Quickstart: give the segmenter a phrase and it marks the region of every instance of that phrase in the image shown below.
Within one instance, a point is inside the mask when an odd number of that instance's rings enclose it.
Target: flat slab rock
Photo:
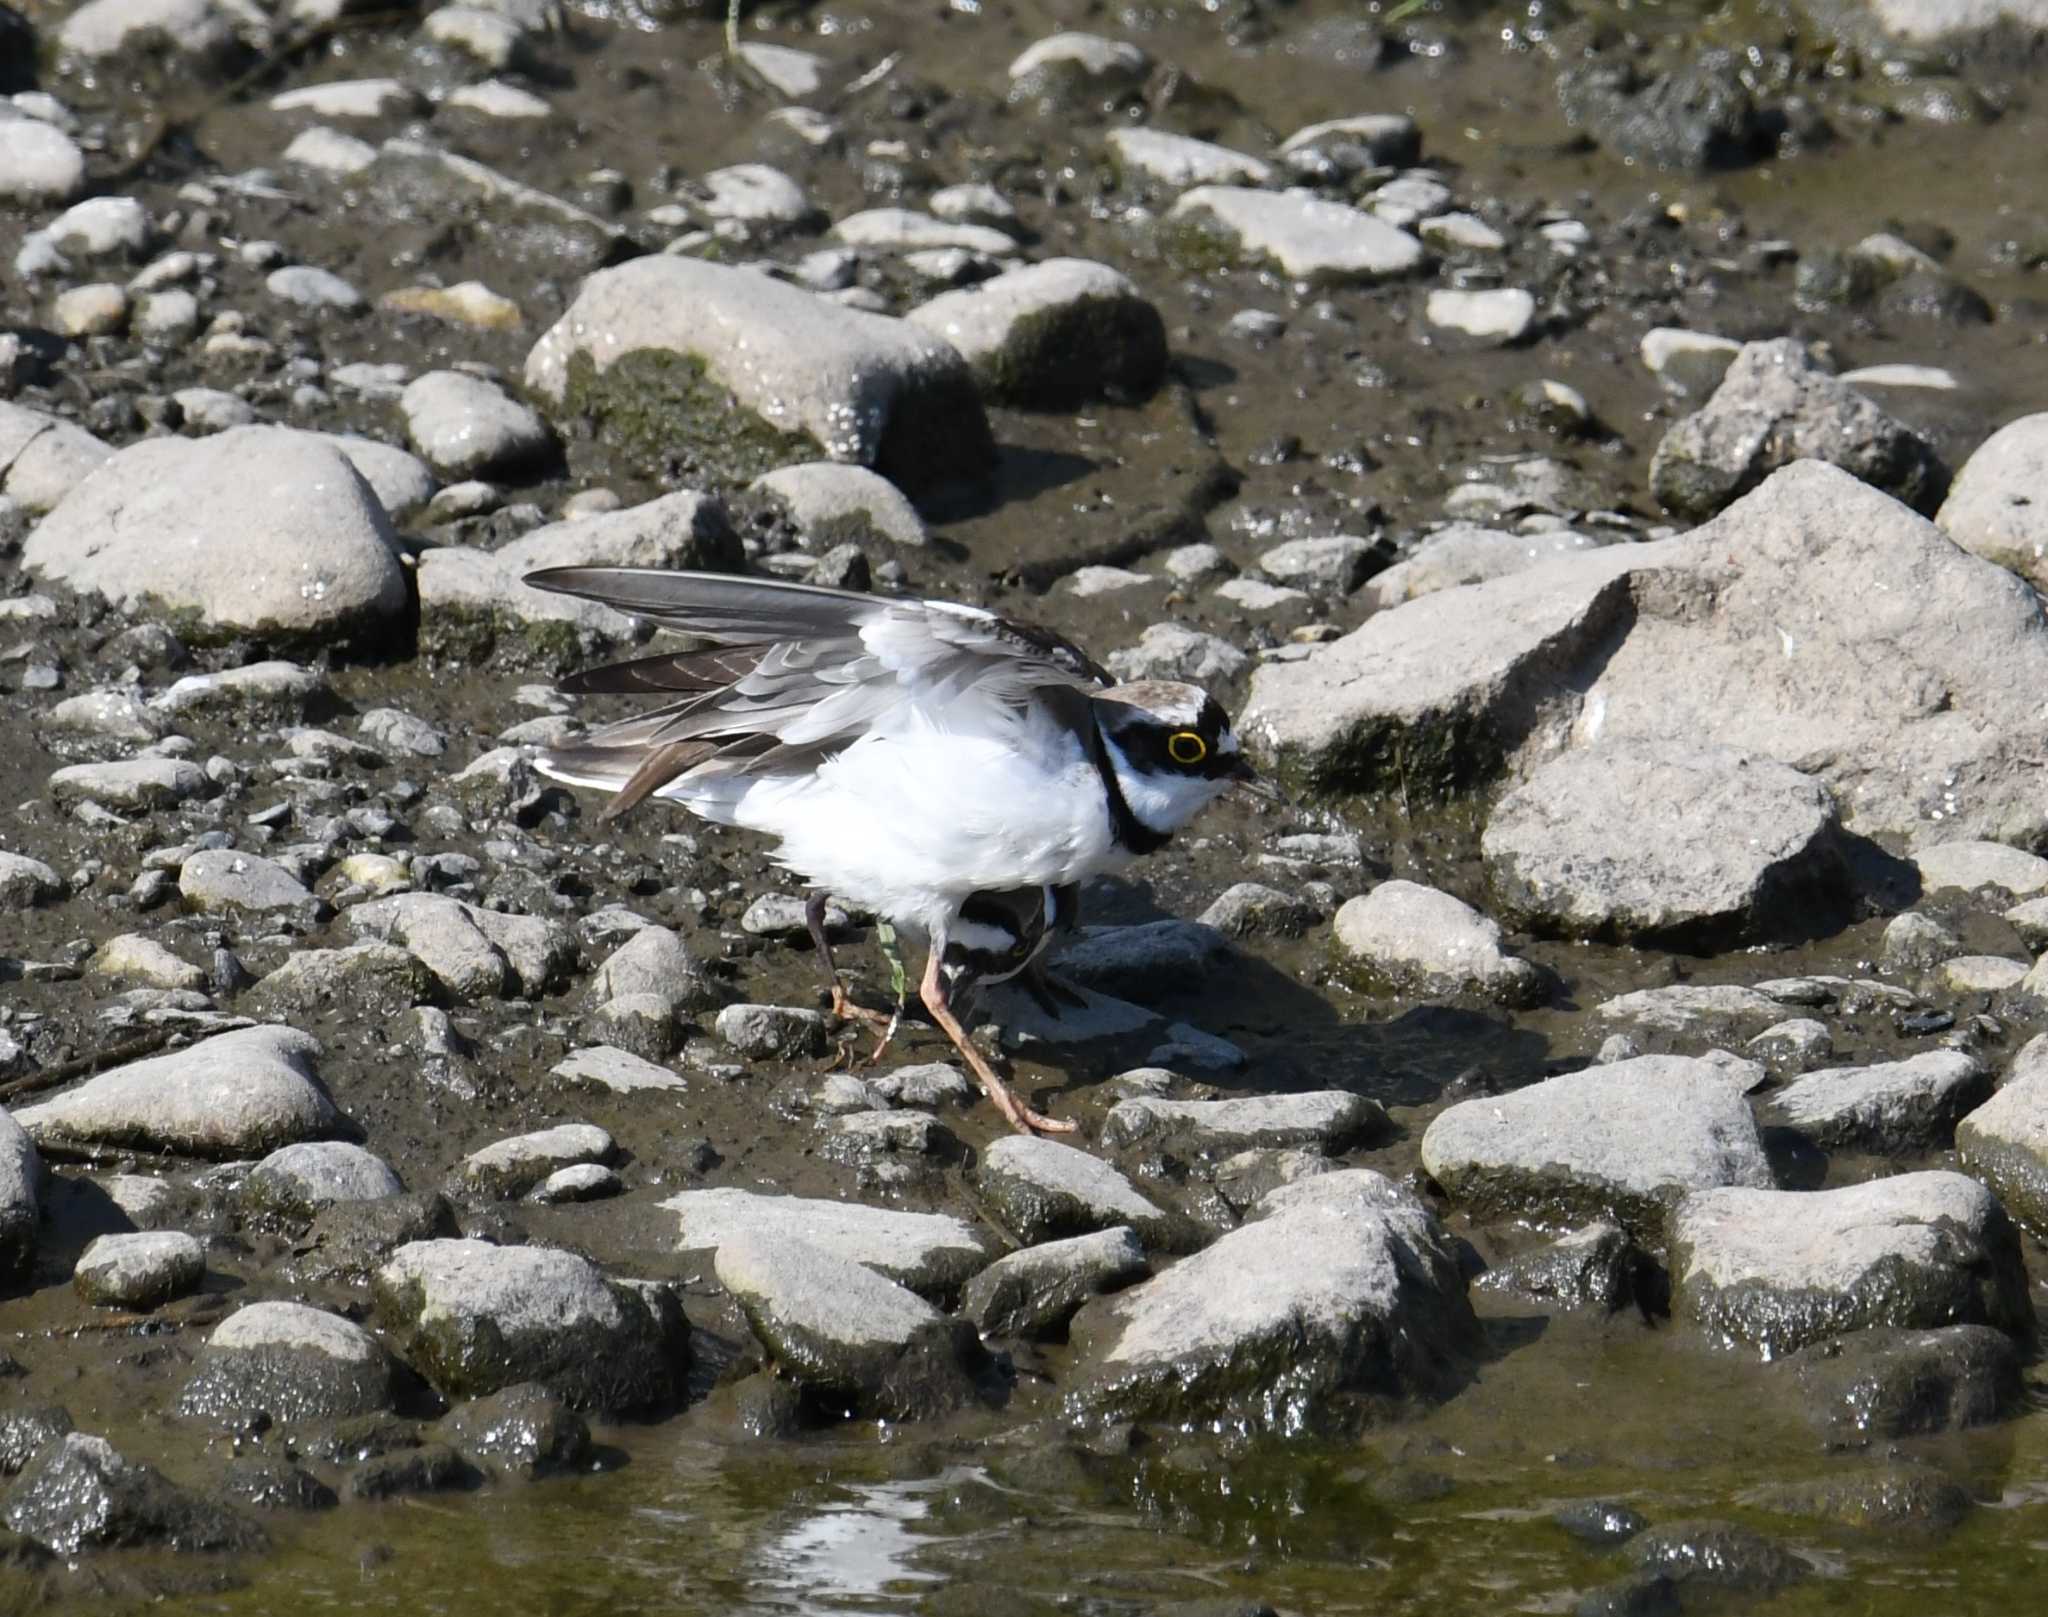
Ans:
[[[1952,1142],[1958,1121],[1991,1094],[1992,1074],[1973,1056],[1959,1050],[1927,1051],[1904,1060],[1864,1066],[1823,1069],[1793,1080],[1771,1096],[1766,1116],[1794,1128],[1824,1147],[1854,1147],[1879,1152],[1944,1148]]]
[[[286,1027],[262,1026],[219,1034],[182,1050],[130,1063],[89,1079],[52,1100],[20,1110],[14,1116],[33,1141],[52,1146],[131,1146],[180,1154],[222,1158],[261,1156],[281,1146],[340,1132],[346,1122],[320,1082],[315,1063],[323,1048],[314,1037]]]
[[[2017,1232],[1992,1194],[1976,1180],[1951,1172],[1926,1170],[1822,1192],[1790,1192],[1733,1187],[1698,1192],[1682,1201],[1670,1222],[1673,1313],[1729,1343],[1743,1343],[1775,1356],[1843,1332],[1878,1326],[1924,1328],[1981,1323],[2021,1336],[2031,1330],[2033,1316]]]
[[[866,1267],[925,1297],[949,1295],[988,1263],[993,1254],[989,1239],[967,1222],[949,1215],[913,1213],[820,1199],[765,1194],[730,1188],[683,1192],[659,1205],[680,1215],[679,1251],[714,1250],[742,1235],[792,1239]]]
[[[1162,1145],[1224,1154],[1256,1147],[1318,1146],[1331,1153],[1384,1133],[1390,1125],[1384,1107],[1374,1099],[1334,1090],[1216,1101],[1178,1101],[1142,1096],[1119,1102],[1104,1119],[1103,1144],[1110,1148]]]
[[[966,361],[945,340],[905,321],[856,311],[753,271],[658,254],[590,275],[563,317],[537,342],[524,367],[528,388],[558,406],[577,407],[574,361],[582,355],[593,369],[587,387],[603,388],[603,375],[630,354],[647,353],[688,361],[716,386],[730,392],[741,412],[776,433],[803,436],[832,460],[873,467],[901,485],[979,473],[993,458],[993,441]],[[812,457],[784,454],[781,462]]]
[[[1249,1222],[1152,1280],[1081,1311],[1072,1330],[1083,1368],[1065,1403],[1069,1419],[1083,1424],[1132,1420],[1213,1425],[1278,1436],[1323,1435],[1447,1396],[1469,1379],[1481,1341],[1453,1245],[1435,1217],[1417,1197],[1371,1170],[1348,1170],[1300,1181],[1264,1197]]]
[[[1152,1203],[1117,1169],[1093,1154],[1049,1139],[1012,1135],[993,1142],[983,1153],[974,1180],[994,1217],[1025,1246],[1128,1225],[1149,1245],[1164,1250],[1183,1250],[1200,1242],[1188,1223]]]
[[[678,1306],[664,1288],[640,1287],[608,1278],[587,1260],[571,1253],[534,1247],[501,1247],[477,1240],[430,1240],[403,1245],[374,1273],[371,1290],[379,1320],[399,1342],[408,1361],[447,1397],[476,1397],[522,1382],[539,1382],[578,1409],[627,1411],[665,1406],[675,1397],[688,1361],[687,1332]]]
[[[1739,945],[1811,929],[1814,912],[1839,897],[1848,880],[1837,850],[1838,821],[1831,794],[1817,780],[1772,759],[1731,749],[1627,739],[1578,749],[1542,767],[1495,803],[1481,840],[1489,881],[1503,912],[1523,924],[1571,936],[1626,941]]]
[[[1238,730],[1283,778],[1325,791],[1405,784],[1408,792],[1455,792],[1578,746],[1678,736],[1789,762],[1828,786],[1850,831],[1919,840],[1927,824],[1929,782],[1943,782],[1944,835],[2034,845],[2048,838],[2048,801],[2026,781],[2048,742],[2048,717],[2028,693],[2048,687],[2048,627],[2030,587],[2007,571],[1964,553],[1907,508],[1834,467],[1804,461],[1783,469],[1693,534],[1559,558],[1488,583],[1441,591],[1370,617],[1358,630],[1298,661],[1260,664]],[[1904,646],[1904,659],[1871,676],[1869,646]]]
[[[1363,211],[1298,191],[1274,192],[1235,186],[1201,185],[1185,192],[1169,211],[1168,226],[1225,243],[1249,263],[1269,263],[1291,278],[1318,284],[1367,283],[1404,276],[1420,266],[1424,252],[1417,238]]]
[[[1422,1166],[1450,1197],[1481,1217],[1523,1216],[1574,1223],[1606,1215],[1641,1239],[1661,1244],[1669,1211],[1689,1192],[1719,1186],[1769,1187],[1774,1183],[1753,1118],[1740,1090],[1713,1062],[1653,1054],[1551,1078],[1511,1093],[1459,1102],[1438,1115],[1423,1135]]]

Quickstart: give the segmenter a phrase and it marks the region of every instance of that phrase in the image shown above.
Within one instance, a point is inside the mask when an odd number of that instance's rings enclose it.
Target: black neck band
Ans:
[[[1171,840],[1171,833],[1154,830],[1139,820],[1131,809],[1123,793],[1100,726],[1091,723],[1090,756],[1105,792],[1114,841],[1122,850],[1141,856],[1158,851]]]

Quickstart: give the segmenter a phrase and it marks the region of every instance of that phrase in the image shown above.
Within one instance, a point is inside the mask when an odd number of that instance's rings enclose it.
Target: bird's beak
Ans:
[[[1233,785],[1246,792],[1270,802],[1281,803],[1285,801],[1280,792],[1273,786],[1262,779],[1248,758],[1240,752],[1233,759],[1227,778]]]

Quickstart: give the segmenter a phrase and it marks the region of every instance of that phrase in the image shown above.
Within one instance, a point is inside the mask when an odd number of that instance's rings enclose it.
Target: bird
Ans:
[[[805,918],[838,1015],[881,1024],[887,1018],[850,1000],[823,928],[828,895],[865,908],[929,952],[917,994],[1003,1118],[1018,1132],[1071,1132],[1077,1126],[1025,1106],[968,1037],[964,1022],[981,987],[1021,977],[1042,1002],[1062,991],[1043,974],[1042,958],[1056,936],[1077,926],[1081,883],[1159,849],[1228,787],[1259,782],[1223,708],[1198,685],[1150,679],[1121,683],[1066,637],[974,605],[716,573],[596,565],[552,567],[524,575],[526,586],[602,604],[688,636],[700,648],[645,656],[569,675],[562,692],[657,695],[662,705],[543,750],[536,767],[553,781],[613,794],[598,818],[608,822],[650,798],[675,802],[702,819],[775,837],[774,859],[810,887]]]

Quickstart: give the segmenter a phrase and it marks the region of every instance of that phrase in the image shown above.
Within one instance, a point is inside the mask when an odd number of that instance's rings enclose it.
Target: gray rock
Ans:
[[[485,380],[457,371],[433,371],[420,376],[407,386],[398,402],[415,449],[439,473],[449,478],[510,477],[539,469],[560,453],[553,431],[539,415]]]
[[[1960,840],[1938,843],[1915,850],[1913,857],[1925,889],[1930,892],[1948,888],[1972,891],[1987,887],[2004,889],[2016,898],[2027,898],[2048,891],[2048,859],[2021,849],[1990,841]]]
[[[1771,1097],[1768,1115],[1826,1147],[1850,1147],[1889,1154],[1918,1149],[1942,1149],[1951,1143],[1958,1120],[1990,1095],[1992,1077],[1976,1058],[1959,1050],[1928,1051],[1902,1061],[1818,1071],[1793,1081]]]
[[[1129,1227],[1120,1226],[1032,1246],[997,1260],[969,1281],[962,1296],[961,1313],[986,1337],[1040,1337],[1058,1334],[1081,1306],[1095,1297],[1109,1295],[1149,1276],[1143,1244]]]
[[[1670,1223],[1673,1312],[1727,1343],[1746,1343],[1772,1357],[1846,1331],[1883,1326],[1919,1328],[1980,1323],[2023,1336],[2031,1330],[2033,1317],[2017,1234],[1989,1190],[1961,1174],[1928,1170],[1831,1190],[1794,1192],[1734,1187],[1699,1191],[1681,1202]]]
[[[799,1008],[752,1004],[728,1005],[717,1014],[715,1026],[718,1037],[740,1055],[752,1060],[791,1061],[822,1055],[827,1047],[830,1019],[822,1013]]]
[[[987,1264],[991,1256],[989,1240],[966,1221],[947,1215],[912,1213],[822,1199],[769,1195],[729,1188],[685,1192],[659,1204],[680,1217],[679,1251],[714,1250],[741,1236],[756,1236],[768,1241],[792,1240],[871,1269],[925,1297],[947,1297]]]
[[[403,1194],[405,1187],[396,1172],[380,1156],[349,1142],[326,1141],[291,1144],[269,1154],[256,1164],[243,1183],[241,1197],[244,1208],[298,1222],[309,1222],[324,1208],[338,1203],[375,1200]]]
[[[783,170],[762,163],[745,163],[704,173],[700,182],[705,194],[694,206],[701,215],[712,220],[735,220],[760,231],[776,232],[807,227],[822,222],[822,214],[801,184]]]
[[[182,959],[160,943],[138,934],[120,934],[104,943],[87,962],[89,972],[136,985],[173,991],[205,989],[209,980],[205,970]]]
[[[445,1396],[476,1398],[528,1380],[539,1383],[578,1409],[622,1412],[664,1406],[674,1400],[689,1361],[687,1330],[673,1296],[662,1288],[642,1288],[608,1278],[586,1260],[569,1253],[526,1247],[501,1248],[476,1240],[434,1240],[401,1246],[375,1274],[372,1290],[378,1317],[402,1342],[406,1358]]]
[[[1141,1095],[1116,1103],[1103,1122],[1103,1145],[1111,1148],[1168,1146],[1190,1152],[1221,1154],[1253,1148],[1315,1146],[1332,1153],[1385,1132],[1390,1127],[1384,1107],[1376,1100],[1338,1090],[1216,1101],[1176,1101]]]
[[[992,460],[992,440],[968,368],[951,346],[906,322],[858,312],[746,270],[660,255],[593,274],[561,320],[539,340],[526,362],[526,385],[567,414],[613,419],[630,406],[638,429],[685,462],[751,476],[778,465],[818,458],[871,466],[902,486],[976,475]]]
[[[1955,1126],[1955,1145],[1960,1167],[1989,1186],[2012,1215],[2037,1233],[2048,1232],[2048,1035],[2037,1035],[2020,1050],[1996,1093],[1965,1116]]]
[[[0,1277],[11,1278],[25,1271],[33,1258],[39,1222],[43,1174],[41,1159],[27,1132],[4,1107],[0,1107]]]
[[[1739,1089],[1713,1064],[1681,1056],[1647,1055],[1544,1080],[1511,1093],[1458,1102],[1439,1114],[1423,1135],[1422,1166],[1450,1197],[1481,1218],[1519,1216],[1566,1221],[1611,1217],[1643,1241],[1661,1245],[1671,1208],[1690,1192],[1721,1186],[1768,1187],[1774,1182],[1754,1122]]]
[[[575,1051],[551,1068],[551,1074],[569,1083],[594,1086],[619,1094],[639,1093],[645,1091],[683,1091],[689,1086],[673,1071],[623,1049],[600,1045]]]
[[[1595,1011],[1602,1019],[1627,1021],[1643,1032],[1695,1038],[1724,1037],[1738,1030],[1745,1037],[1781,1017],[1784,1003],[1757,989],[1735,984],[1713,985],[1678,984],[1667,987],[1633,991],[1602,1002]]]
[[[1311,590],[1347,595],[1364,580],[1373,563],[1375,552],[1371,542],[1351,534],[1289,540],[1267,550],[1259,556],[1259,567],[1269,578]]]
[[[1608,1315],[1637,1302],[1640,1278],[1648,1260],[1619,1225],[1599,1220],[1484,1272],[1474,1284],[1492,1293],[1544,1305]]]
[[[438,757],[446,752],[447,736],[422,719],[396,709],[380,708],[363,713],[357,722],[358,733],[386,754],[406,754],[419,757]]]
[[[1804,345],[1793,338],[1746,345],[1706,407],[1676,424],[1660,443],[1651,463],[1650,490],[1668,511],[1703,521],[1762,483],[1771,473],[1800,459],[1831,463],[1914,508],[1931,512],[1946,488],[1947,476],[1929,444],[1816,363]]]
[[[333,694],[324,677],[315,670],[291,662],[271,659],[237,668],[181,677],[149,701],[153,710],[178,717],[199,713],[286,719],[300,717],[313,699]]]
[[[1640,1573],[1656,1581],[1646,1586],[1724,1588],[1763,1592],[1795,1582],[1807,1575],[1809,1565],[1780,1544],[1752,1530],[1724,1521],[1700,1519],[1667,1523],[1640,1533],[1630,1541],[1628,1556]]]
[[[1671,392],[1705,397],[1716,391],[1743,345],[1728,338],[1681,328],[1657,327],[1643,334],[1639,352],[1646,368]]]
[[[1273,176],[1270,164],[1220,145],[1148,127],[1114,127],[1104,139],[1113,165],[1140,191],[1146,183],[1177,191],[1198,185],[1265,185]]]
[[[1558,80],[1558,94],[1569,119],[1622,161],[1685,173],[1704,173],[1745,164],[1772,151],[1775,141],[1744,80],[1744,62],[1731,51],[1706,50],[1682,66],[1644,80],[1631,64],[1598,61],[1568,70]]]
[[[1199,923],[1231,937],[1269,936],[1298,937],[1322,920],[1322,912],[1310,901],[1258,882],[1239,882],[1224,891],[1198,918]]]
[[[1249,656],[1225,639],[1181,624],[1171,622],[1148,624],[1136,646],[1110,653],[1105,662],[1120,680],[1164,679],[1206,684],[1233,678],[1249,664]]]
[[[625,242],[619,225],[475,161],[414,140],[399,138],[383,141],[371,166],[353,179],[372,207],[393,220],[429,220],[451,228],[486,232],[509,260],[573,274],[594,269],[619,254]],[[448,7],[430,15],[427,27],[431,32],[433,16],[452,15],[458,8]]]
[[[181,1415],[240,1428],[263,1416],[280,1425],[380,1413],[392,1410],[400,1392],[400,1367],[375,1336],[338,1314],[290,1301],[266,1301],[247,1304],[218,1325],[200,1354],[177,1407]]]
[[[307,265],[291,265],[274,270],[266,277],[265,288],[272,296],[304,308],[361,314],[367,307],[366,300],[352,284],[330,271]]]
[[[970,1371],[980,1351],[971,1325],[946,1318],[915,1293],[852,1260],[792,1237],[744,1234],[720,1244],[714,1263],[717,1280],[732,1296],[772,1359],[802,1388],[844,1403],[848,1410],[902,1420],[940,1412],[971,1397]]]
[[[110,445],[63,418],[13,403],[0,403],[0,475],[0,489],[32,512],[48,512],[115,453]],[[0,136],[15,125],[0,119]]]
[[[1546,993],[1546,980],[1537,966],[1504,951],[1500,925],[1451,895],[1413,882],[1389,879],[1367,894],[1347,900],[1337,913],[1334,930],[1337,945],[1369,980],[1403,994],[1427,997],[1469,995],[1519,1007],[1537,1002]]]
[[[65,885],[53,868],[38,860],[8,851],[0,851],[0,910],[27,910],[40,903],[63,897]]]
[[[12,1477],[18,1474],[34,1455],[46,1445],[74,1430],[74,1424],[68,1410],[58,1404],[11,1408],[0,1414],[0,1476]]]
[[[394,445],[347,433],[317,433],[344,455],[371,488],[394,522],[411,516],[427,505],[440,485],[429,468],[420,458]]]
[[[38,1144],[73,1148],[123,1146],[215,1158],[257,1157],[283,1145],[336,1133],[345,1123],[318,1078],[314,1063],[322,1048],[313,1037],[289,1028],[262,1026],[221,1033],[182,1050],[133,1062],[87,1079],[53,1099],[18,1111],[15,1118]]]
[[[70,1431],[46,1444],[24,1466],[0,1509],[5,1525],[61,1557],[74,1558],[82,1551],[116,1547],[154,1546],[183,1551],[247,1550],[263,1547],[264,1535],[254,1524],[225,1508],[168,1481],[152,1467],[127,1459],[103,1438]]]
[[[942,221],[926,213],[899,207],[880,207],[843,216],[833,227],[833,234],[840,242],[869,251],[901,253],[913,267],[920,254],[932,261],[945,254],[956,265],[977,255],[1000,257],[1015,252],[1016,242],[1009,233],[977,225]],[[934,278],[951,279],[958,277],[942,273]]]
[[[1420,1199],[1368,1169],[1309,1178],[1268,1195],[1248,1223],[1154,1279],[1081,1311],[1072,1328],[1085,1367],[1067,1395],[1068,1416],[1086,1422],[1149,1420],[1173,1424],[1227,1422],[1234,1429],[1283,1436],[1342,1431],[1405,1407],[1437,1401],[1458,1389],[1471,1376],[1481,1341],[1451,1240]]]
[[[890,481],[864,468],[825,461],[779,467],[754,480],[752,491],[769,493],[782,503],[799,529],[799,540],[807,551],[822,553],[843,542],[872,543],[878,538],[891,544],[918,547],[929,544],[929,533],[915,508]]]
[[[610,1169],[599,1164],[585,1163],[558,1169],[527,1193],[526,1200],[541,1204],[556,1205],[599,1200],[623,1193],[626,1187],[624,1181]]]
[[[1463,523],[1442,529],[1422,541],[1410,555],[1366,581],[1366,599],[1379,609],[1389,608],[1436,591],[1510,575],[1559,556],[1570,555],[1599,546],[1600,540],[1565,528],[1531,533],[1509,532]]]
[[[188,908],[205,914],[228,914],[310,909],[314,902],[313,895],[285,866],[262,856],[231,849],[209,849],[196,852],[179,868],[179,891]]]
[[[1375,282],[1405,275],[1420,267],[1424,252],[1418,239],[1363,211],[1298,192],[1268,192],[1237,187],[1201,186],[1182,194],[1168,214],[1167,223],[1187,254],[1231,253],[1248,262],[1269,264],[1291,278],[1319,285]]]
[[[1316,180],[1342,179],[1371,168],[1412,165],[1421,154],[1420,133],[1413,119],[1404,114],[1379,113],[1352,116],[1315,123],[1296,130],[1280,144],[1279,153],[1295,171]]]
[[[653,995],[676,1013],[711,1010],[723,1003],[724,993],[676,931],[652,925],[636,932],[606,959],[591,979],[590,998],[597,1003],[626,996]]]
[[[1188,1223],[1153,1204],[1116,1168],[1087,1152],[1048,1139],[1013,1135],[992,1142],[983,1152],[973,1178],[994,1221],[1024,1246],[1125,1226],[1135,1230],[1149,1247],[1174,1251],[1200,1244]]]
[[[588,1425],[564,1400],[544,1387],[531,1384],[518,1384],[459,1406],[447,1419],[444,1427],[452,1445],[468,1462],[487,1472],[531,1481],[549,1475],[578,1472],[588,1466],[591,1444]]]
[[[922,1063],[900,1067],[871,1076],[865,1081],[867,1089],[888,1105],[911,1107],[937,1107],[948,1102],[960,1105],[970,1104],[981,1092],[957,1069],[944,1063]]]
[[[1163,317],[1128,278],[1105,264],[1077,258],[1056,258],[1015,270],[966,289],[945,293],[909,312],[908,321],[945,339],[966,358],[985,396],[1040,407],[1068,406],[1099,397],[1131,401],[1149,396],[1163,377],[1168,357]]]
[[[1934,520],[1957,545],[2021,575],[2039,587],[2048,587],[2048,506],[2039,492],[2048,480],[2048,413],[2037,413],[2006,424],[1984,441],[1964,464]]]
[[[324,1207],[298,1242],[290,1271],[294,1279],[314,1284],[361,1287],[372,1272],[397,1248],[412,1242],[455,1237],[460,1234],[453,1207],[438,1191],[407,1193],[374,1201],[342,1201]]]
[[[99,1306],[145,1311],[198,1290],[205,1270],[204,1248],[197,1239],[181,1232],[164,1231],[96,1236],[80,1257],[73,1274],[73,1287],[86,1302]]]
[[[1949,959],[1942,964],[1937,975],[1942,986],[1957,994],[1987,994],[2001,992],[2022,986],[2029,975],[2029,962],[1991,955],[1966,955]]]
[[[1012,103],[1036,103],[1042,116],[1065,112],[1106,112],[1141,86],[1150,68],[1150,59],[1142,49],[1129,42],[1081,32],[1065,31],[1037,41],[1013,59],[1008,68]]]
[[[279,1456],[255,1454],[229,1461],[218,1490],[230,1502],[267,1511],[295,1510],[304,1511],[331,1509],[340,1502],[336,1491],[304,1469]]]
[[[1443,591],[1370,618],[1357,631],[1299,661],[1261,664],[1237,728],[1288,784],[1335,792],[1399,786],[1413,797],[1461,790],[1517,765],[1530,769],[1566,746],[1685,736],[1697,742],[1780,758],[1830,786],[1850,831],[1918,839],[1938,808],[1945,837],[1983,837],[2025,847],[2048,837],[2048,806],[2018,783],[2048,742],[2048,719],[2021,692],[2048,686],[2048,630],[2029,587],[2009,573],[1967,555],[1893,501],[1827,465],[1803,462],[1785,469],[1702,529],[1679,539],[1601,548],[1464,590]],[[1880,680],[1869,675],[1872,642],[1911,647],[1911,657]]]
[[[1949,929],[1930,917],[1909,910],[1893,918],[1884,931],[1883,958],[1886,966],[1894,970],[1918,971],[1928,969],[1964,952],[1963,943]]]
[[[98,690],[65,699],[38,716],[38,724],[50,730],[146,744],[160,739],[173,728],[168,718],[145,703],[136,692],[128,690]]]
[[[0,197],[17,206],[40,207],[68,202],[85,188],[86,169],[83,151],[67,133],[39,119],[17,114],[0,118]]]
[[[105,807],[145,810],[169,808],[207,793],[210,783],[200,767],[182,759],[143,757],[113,762],[81,764],[59,768],[50,775],[48,785],[52,799],[64,807],[90,801]]]
[[[1438,289],[1430,291],[1425,306],[1425,319],[1432,326],[1487,346],[1509,346],[1521,342],[1535,326],[1536,300],[1533,294],[1522,288],[1489,288],[1476,290]]]
[[[1058,974],[1083,987],[1107,994],[1137,996],[1185,991],[1222,966],[1234,952],[1227,936],[1197,922],[1171,919],[1126,926],[1083,927],[1079,938],[1059,948],[1055,962]]]
[[[1738,944],[1811,933],[1816,913],[1839,901],[1849,881],[1838,851],[1836,810],[1830,793],[1811,777],[1768,758],[1726,749],[1632,740],[1575,750],[1542,767],[1493,806],[1481,841],[1490,883],[1504,909],[1521,922],[1574,936],[1692,946]]]
[[[1868,1328],[1802,1348],[1784,1358],[1785,1371],[1796,1379],[1807,1414],[1832,1448],[1862,1448],[1922,1434],[1946,1432],[1989,1423],[2018,1407],[2023,1398],[2019,1351],[2011,1335],[1988,1326],[1971,1324],[1920,1330]]]
[[[466,1192],[486,1200],[512,1200],[524,1195],[560,1168],[576,1164],[608,1162],[615,1154],[614,1139],[603,1129],[587,1123],[568,1123],[499,1140],[465,1157],[455,1168],[452,1178]]]
[[[434,981],[425,966],[405,948],[379,942],[369,942],[340,949],[299,951],[289,955],[277,969],[268,973],[249,991],[249,1005],[282,1020],[313,1014],[325,1006],[340,1005],[354,1014],[390,1018],[430,998]]]
[[[348,925],[357,935],[397,944],[411,953],[458,1002],[516,994],[535,998],[559,986],[576,959],[575,937],[564,927],[546,919],[485,910],[442,894],[402,894],[357,905],[345,912]]]
[[[247,427],[201,439],[151,438],[129,445],[81,482],[29,536],[22,559],[33,572],[106,597],[126,612],[161,611],[186,637],[254,633],[301,639],[329,639],[387,625],[405,610],[409,594],[386,509],[342,454],[314,435],[276,427]]]

